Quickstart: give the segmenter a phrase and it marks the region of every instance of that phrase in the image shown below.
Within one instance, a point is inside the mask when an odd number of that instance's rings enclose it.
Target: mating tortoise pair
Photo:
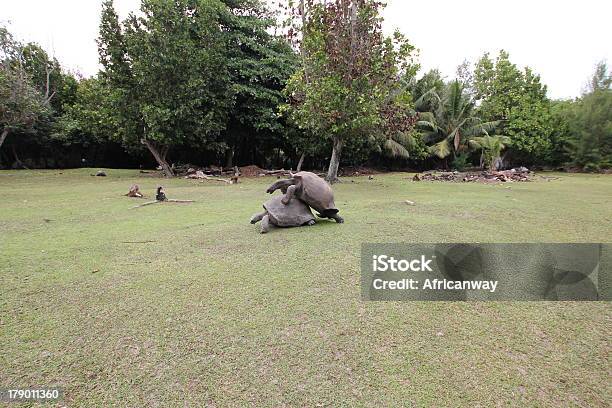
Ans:
[[[274,197],[263,205],[265,211],[255,215],[250,219],[252,224],[261,221],[261,233],[269,232],[271,226],[290,227],[315,224],[315,219],[309,207],[311,207],[318,212],[317,217],[332,219],[339,223],[345,221],[338,214],[339,210],[335,206],[332,189],[327,182],[311,172],[299,172],[292,175],[289,179],[277,181],[267,189],[267,193],[271,194],[279,188],[284,195]]]

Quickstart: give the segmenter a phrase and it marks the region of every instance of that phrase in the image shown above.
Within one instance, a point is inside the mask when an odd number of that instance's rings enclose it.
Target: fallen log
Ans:
[[[291,170],[279,169],[277,170],[263,170],[263,173],[266,175],[287,175],[291,174]]]
[[[166,199],[162,201],[157,200],[144,203],[130,208],[130,209],[134,209],[154,204],[167,202],[180,203],[190,203],[195,202],[194,200],[190,200],[170,199]]]
[[[159,201],[155,200],[156,201],[150,201],[136,206],[129,208],[132,209],[138,208],[154,204],[160,203],[163,201]]]
[[[204,173],[203,171],[199,170],[194,173],[186,176],[183,178],[190,179],[202,179],[207,180],[224,182],[228,184],[234,184],[233,180],[231,179],[227,179],[209,176]]]
[[[212,177],[204,175],[203,177],[198,177],[198,178],[207,180],[223,182],[228,184],[232,184],[232,181],[228,179],[219,178],[215,177]]]

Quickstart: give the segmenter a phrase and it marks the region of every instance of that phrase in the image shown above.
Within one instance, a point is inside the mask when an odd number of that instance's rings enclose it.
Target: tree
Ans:
[[[445,86],[444,93],[440,99],[440,103],[435,112],[420,113],[417,127],[425,132],[425,141],[430,144],[429,152],[438,158],[443,159],[451,155],[456,155],[466,148],[467,141],[471,138],[483,135],[488,136],[490,132],[494,131],[500,123],[496,121],[484,122],[474,115],[475,104],[465,92],[462,84],[455,80]]]
[[[487,135],[470,139],[469,144],[471,148],[480,150],[481,154],[480,167],[486,166],[490,171],[494,171],[498,169],[501,161],[501,151],[507,147],[511,142],[510,137],[498,135],[494,136]]]
[[[4,27],[0,27],[0,148],[11,132],[32,128],[38,119],[47,112],[45,100],[33,85],[31,77],[24,67],[23,60],[22,47]]]
[[[414,49],[398,31],[391,38],[382,35],[381,2],[367,0],[338,0],[322,2],[304,1],[300,17],[302,37],[303,61],[302,67],[289,81],[287,91],[290,101],[292,119],[303,129],[331,141],[332,150],[327,177],[329,182],[336,182],[343,146],[352,139],[363,139],[371,136],[385,141],[404,132],[412,123],[396,119],[411,108],[410,91],[398,87],[399,78],[411,67],[411,54]]]
[[[584,94],[590,94],[595,92],[599,90],[607,90],[611,88],[612,82],[612,74],[608,70],[606,61],[602,60],[596,64],[594,72],[592,76],[586,86]]]
[[[552,118],[550,112],[550,102],[546,96],[546,87],[540,83],[540,77],[527,68],[522,73],[515,65],[510,62],[508,53],[502,50],[494,63],[486,53],[476,64],[474,75],[474,88],[476,99],[481,101],[477,114],[485,121],[501,121],[501,132],[512,140],[511,150],[515,160],[531,163],[540,162],[549,155],[551,147],[550,137],[553,130]]]
[[[569,125],[572,135],[569,150],[573,164],[579,166],[588,171],[595,171],[612,167],[612,102],[611,77],[604,62],[599,62],[590,81],[590,92],[574,103],[574,109],[571,121]]]
[[[573,164],[579,166],[588,171],[595,171],[612,167],[612,90],[598,90],[586,96],[578,103],[576,120],[572,125],[574,138],[570,144],[570,150]]]
[[[441,102],[440,95],[443,95],[445,90],[445,83],[441,73],[438,69],[433,69],[425,73],[419,80],[414,80],[411,86],[411,91],[415,106],[415,110],[418,112],[433,112],[437,110]]]
[[[104,79],[94,77],[81,80],[78,85],[74,103],[64,107],[65,112],[58,120],[55,126],[54,139],[65,145],[75,144],[85,146],[95,143],[106,143],[114,139],[117,130],[120,126],[116,108],[113,105],[112,89],[106,84]]]
[[[596,171],[603,169],[612,167],[612,91],[608,89],[606,90],[598,90],[586,96],[578,103],[576,120],[572,125],[576,139],[571,143],[570,151],[574,164],[579,166],[588,171]]]
[[[229,78],[225,56],[227,38],[222,31],[220,15],[223,11],[223,3],[213,0],[179,0],[171,2],[160,0],[143,0],[140,9],[142,16],[131,15],[120,25],[111,0],[106,0],[103,5],[98,45],[101,62],[104,68],[103,76],[114,89],[113,94],[120,113],[121,125],[119,134],[123,143],[132,147],[138,143],[143,144],[154,157],[166,176],[172,176],[173,172],[165,157],[169,149],[181,145],[204,146],[208,149],[222,151],[225,145],[218,140],[219,133],[225,128],[227,121],[227,111],[230,101]]]
[[[64,105],[68,106],[74,103],[76,95],[77,81],[71,74],[64,72],[61,67],[59,62],[56,58],[51,59],[46,52],[37,43],[29,43],[22,48],[23,64],[24,68],[31,78],[33,84],[43,96],[44,100],[52,111],[53,114],[58,116],[62,114]]]
[[[457,79],[462,85],[465,91],[471,98],[475,98],[476,92],[474,88],[474,73],[471,66],[471,63],[466,59],[457,67],[456,74]]]
[[[263,149],[267,146],[281,146],[285,144],[284,136],[289,127],[278,114],[278,107],[285,99],[282,92],[289,78],[297,68],[297,56],[284,37],[273,36],[269,32],[276,22],[261,2],[250,0],[225,0],[228,10],[220,15],[228,38],[227,45],[227,62],[231,85],[232,105],[228,113],[228,121],[226,129],[223,133],[223,140],[227,145],[225,166],[231,166],[234,155],[255,155],[257,149]]]

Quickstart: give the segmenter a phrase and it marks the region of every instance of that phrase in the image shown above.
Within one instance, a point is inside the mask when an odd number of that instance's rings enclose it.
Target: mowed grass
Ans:
[[[168,180],[146,177],[133,170],[107,170],[108,177],[91,177],[92,169],[77,170],[0,172],[0,386],[63,386],[66,406],[271,406],[483,406],[609,406],[611,402],[610,364],[611,308],[607,302],[365,302],[360,299],[359,276],[360,244],[369,242],[612,242],[612,177],[603,175],[557,174],[557,180],[497,185],[414,182],[404,173],[345,179],[333,189],[346,224],[321,221],[316,226],[276,230],[264,236],[248,220],[269,196],[264,192],[274,177],[244,179],[237,185],[179,179]],[[122,196],[134,182],[151,197],[157,184],[164,184],[168,197],[197,200],[191,204],[159,204],[130,210],[143,201]]]

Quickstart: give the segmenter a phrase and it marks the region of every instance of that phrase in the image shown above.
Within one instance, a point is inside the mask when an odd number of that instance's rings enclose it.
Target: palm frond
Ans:
[[[384,144],[384,149],[386,154],[391,157],[396,158],[405,158],[405,159],[409,158],[409,152],[403,145],[392,139],[387,139]]]
[[[416,124],[417,128],[434,132],[438,132],[438,128],[435,123],[435,122],[424,120],[420,120],[416,122]]]
[[[488,132],[493,132],[498,128],[502,121],[498,120],[495,121],[483,122],[479,124],[480,127]]]
[[[434,155],[441,159],[445,158],[451,154],[451,147],[449,141],[448,143],[448,139],[445,139],[433,145],[428,148],[430,154]]]
[[[496,130],[500,123],[500,121],[481,122],[479,118],[471,118],[470,123],[474,124],[464,130],[464,136],[468,137],[484,135],[488,136]]]
[[[450,84],[448,89],[447,106],[447,110],[450,115],[450,117],[454,119],[459,117],[462,106],[462,94],[460,85],[458,81],[455,81]]]
[[[512,145],[512,139],[508,136],[502,135],[498,135],[495,137],[498,137],[503,145],[508,146]]]
[[[435,117],[433,113],[431,112],[419,112],[418,115],[418,119],[420,120],[427,121],[433,123],[435,123]]]
[[[415,146],[416,145],[416,141],[412,133],[404,132],[399,132],[390,138],[392,139],[403,146],[407,148],[410,148]]]
[[[468,143],[469,147],[475,150],[482,149],[483,147],[483,142],[481,137],[475,137],[468,141]]]
[[[415,109],[419,112],[420,112],[426,108],[428,103],[429,103],[433,100],[440,102],[440,98],[436,91],[435,87],[429,90],[419,97],[415,102]]]
[[[440,141],[443,136],[438,132],[428,132],[423,134],[422,139],[425,143],[434,143]]]

